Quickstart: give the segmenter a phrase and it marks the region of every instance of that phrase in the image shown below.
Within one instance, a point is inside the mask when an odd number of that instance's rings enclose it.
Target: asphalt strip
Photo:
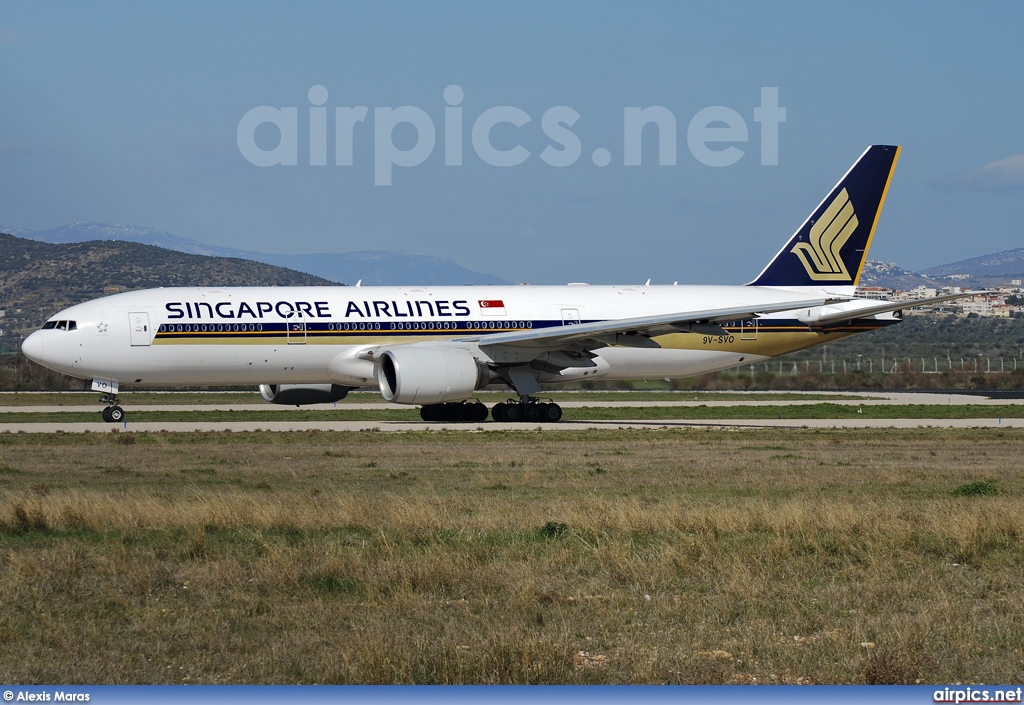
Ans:
[[[463,424],[384,421],[339,421],[307,422],[269,421],[241,422],[147,422],[118,424],[98,423],[15,423],[0,424],[0,433],[108,433],[113,431],[126,432],[305,432],[312,431],[335,432],[411,432],[562,431],[630,429],[742,428],[835,429],[871,428],[886,429],[947,428],[1024,428],[1024,418],[973,418],[967,419],[780,419],[685,420],[625,421],[564,421],[552,424],[528,423],[467,422]]]

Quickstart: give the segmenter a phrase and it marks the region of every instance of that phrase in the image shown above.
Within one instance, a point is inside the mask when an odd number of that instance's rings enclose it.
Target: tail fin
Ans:
[[[856,286],[873,236],[900,150],[899,146],[874,145],[868,148],[770,263],[750,285],[790,287],[797,286]]]

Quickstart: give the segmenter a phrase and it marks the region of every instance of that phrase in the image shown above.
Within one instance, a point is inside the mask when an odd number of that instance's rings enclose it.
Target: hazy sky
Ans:
[[[904,146],[870,255],[917,269],[1024,245],[1024,3],[454,3],[103,3],[5,2],[0,15],[0,223],[42,230],[79,220],[155,227],[212,244],[281,253],[398,249],[452,257],[469,268],[532,283],[596,282],[741,283],[752,279],[869,143]],[[629,148],[627,109],[654,107],[675,121],[675,151],[654,123],[644,127],[639,154]],[[786,119],[777,125],[777,165],[772,165],[770,124],[754,120],[765,88],[775,88]]]

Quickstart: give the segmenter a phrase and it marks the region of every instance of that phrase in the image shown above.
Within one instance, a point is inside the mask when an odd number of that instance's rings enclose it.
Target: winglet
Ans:
[[[869,249],[900,151],[898,146],[875,145],[868,148],[770,263],[750,285],[790,287],[797,286],[856,286]]]

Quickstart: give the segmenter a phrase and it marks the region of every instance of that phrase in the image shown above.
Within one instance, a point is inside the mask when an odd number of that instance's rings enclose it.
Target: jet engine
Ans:
[[[463,400],[471,396],[475,390],[483,388],[490,380],[489,369],[478,363],[470,352],[456,348],[407,346],[385,351],[379,358],[376,374],[381,394],[386,401],[405,404],[433,404]]]
[[[335,384],[293,385],[265,385],[260,385],[260,393],[266,401],[271,403],[296,406],[334,402],[343,399],[351,389],[348,387]]]

